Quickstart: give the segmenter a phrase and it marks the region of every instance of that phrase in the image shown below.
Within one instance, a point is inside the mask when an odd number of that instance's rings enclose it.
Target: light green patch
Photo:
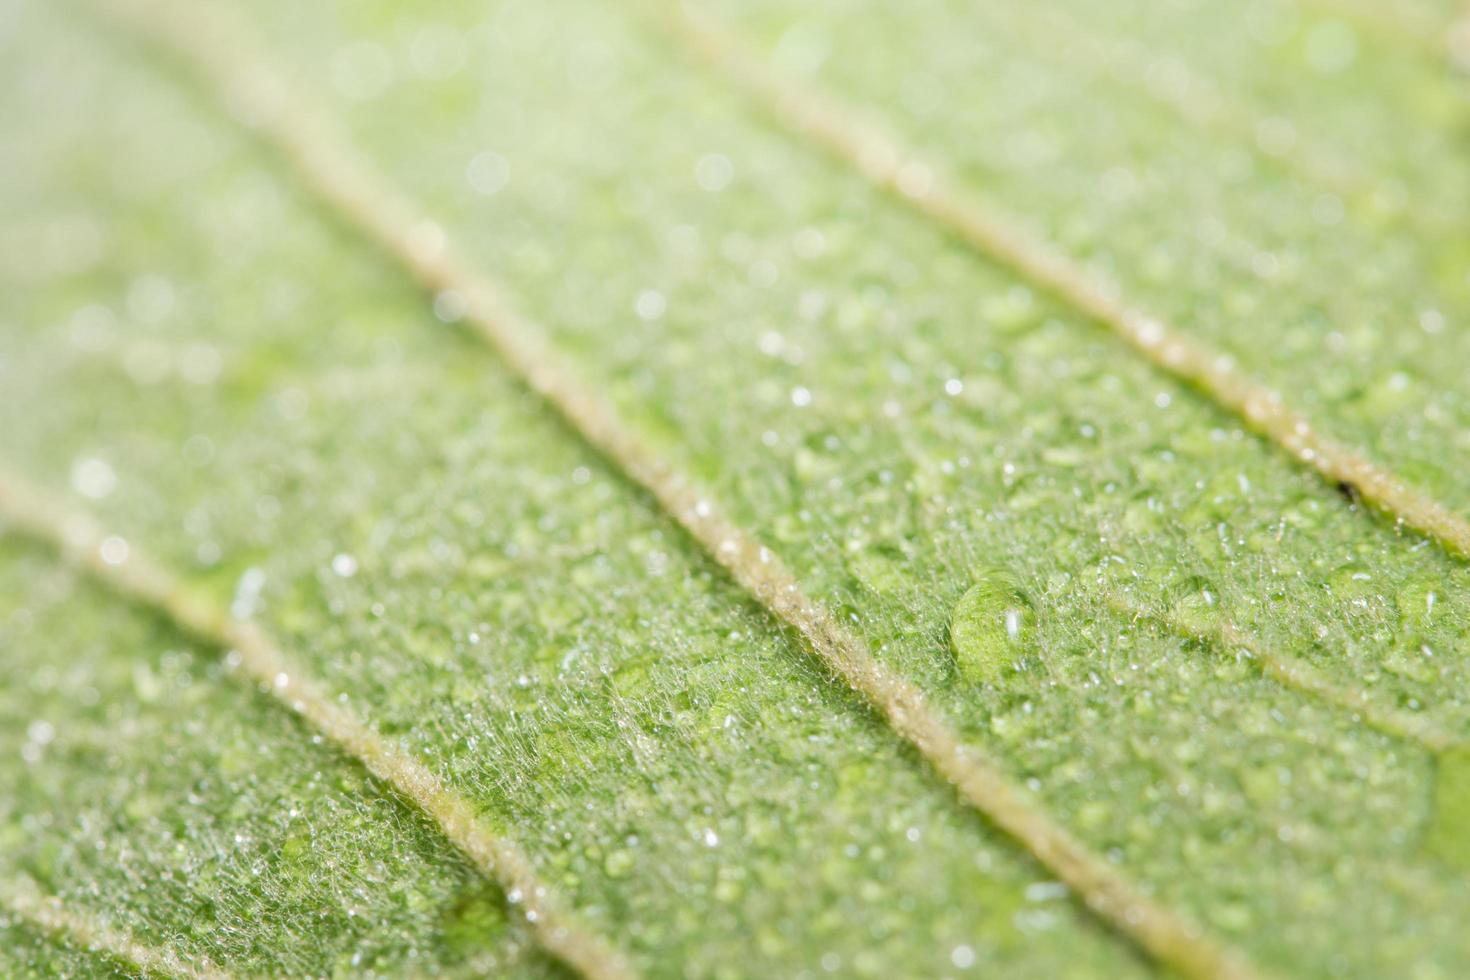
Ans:
[[[1470,749],[1456,748],[1439,755],[1436,759],[1429,818],[1423,839],[1423,847],[1427,853],[1461,871],[1470,871]]]

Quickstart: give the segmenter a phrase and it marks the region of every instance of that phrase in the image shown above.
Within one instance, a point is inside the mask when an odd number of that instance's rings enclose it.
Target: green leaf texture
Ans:
[[[438,223],[422,233],[494,285],[648,450],[699,485],[952,729],[1106,866],[1265,975],[1452,978],[1470,969],[1470,564],[1262,435],[1219,399],[1154,364],[1085,312],[784,124],[676,27],[677,7],[644,0],[326,0],[196,4],[240,25],[239,43],[289,83],[276,95]],[[561,905],[647,977],[1130,977],[1168,970],[951,787],[898,731],[692,538],[622,462],[595,448],[468,328],[453,287],[428,293],[177,56],[85,1],[4,0],[0,19],[0,463],[184,576],[193,595],[255,622],[391,745],[422,761],[524,854]],[[790,91],[815,90],[926,159],[956,187],[1284,398],[1314,425],[1464,520],[1470,517],[1470,133],[1451,2],[1003,2],[701,1]],[[237,976],[565,976],[501,884],[472,865],[416,805],[241,673],[228,652],[95,581],[42,542],[0,532],[0,878],[148,947]],[[0,974],[43,977],[149,973],[106,944],[14,914],[0,918]]]

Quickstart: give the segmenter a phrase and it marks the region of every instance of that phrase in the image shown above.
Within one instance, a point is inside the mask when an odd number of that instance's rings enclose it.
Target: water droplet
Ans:
[[[1191,576],[1179,587],[1177,596],[1170,607],[1170,616],[1183,628],[1196,635],[1208,635],[1213,633],[1219,625],[1220,615],[1218,593],[1212,583],[1203,577]]]
[[[956,605],[950,624],[951,647],[960,673],[971,682],[995,682],[1029,642],[1034,618],[1032,607],[1012,576],[1002,570],[993,570],[981,574]]]
[[[433,302],[433,312],[440,321],[446,323],[455,323],[461,320],[468,310],[468,304],[463,294],[453,289],[441,291],[435,295]]]
[[[104,498],[111,494],[116,487],[117,481],[114,471],[105,461],[94,458],[85,458],[76,461],[73,465],[71,474],[72,484],[75,490],[82,495],[95,500]]]
[[[231,614],[237,619],[247,619],[254,615],[259,607],[260,596],[266,581],[265,573],[260,568],[252,567],[244,571],[237,582],[231,605]]]
[[[715,192],[724,190],[732,181],[734,174],[734,168],[729,158],[721,154],[706,154],[697,161],[695,168],[695,179],[699,186],[706,191]]]
[[[1441,580],[1432,574],[1413,578],[1401,585],[1396,594],[1395,600],[1404,631],[1421,631],[1430,629],[1438,616],[1444,614],[1439,590],[1442,586]]]
[[[641,320],[651,322],[662,318],[668,307],[665,298],[659,291],[648,289],[639,293],[635,301],[635,311]]]
[[[104,539],[99,546],[99,554],[103,562],[112,566],[120,565],[126,561],[130,550],[128,544],[123,538],[114,535]]]
[[[492,151],[484,151],[472,158],[466,169],[466,178],[471,187],[479,194],[488,196],[496,194],[505,187],[510,178],[510,165],[506,158],[500,154]]]
[[[355,575],[358,570],[358,562],[351,554],[339,553],[332,559],[331,566],[334,573],[341,577],[347,578]]]
[[[1033,902],[1040,902],[1061,900],[1067,896],[1068,892],[1067,886],[1060,882],[1034,882],[1026,886],[1024,893],[1027,900]]]

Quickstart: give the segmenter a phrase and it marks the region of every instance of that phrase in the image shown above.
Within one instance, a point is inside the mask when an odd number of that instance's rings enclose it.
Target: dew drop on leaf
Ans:
[[[1220,616],[1218,591],[1210,581],[1198,576],[1191,576],[1178,589],[1171,606],[1170,613],[1174,620],[1192,634],[1208,634],[1218,628]]]
[[[991,570],[982,573],[960,599],[954,610],[950,625],[951,648],[960,674],[972,682],[995,682],[1030,644],[1034,630],[1034,611],[1014,578],[1004,571]]]

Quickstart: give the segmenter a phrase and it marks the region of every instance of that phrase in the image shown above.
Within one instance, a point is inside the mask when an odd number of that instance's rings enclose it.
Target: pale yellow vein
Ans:
[[[526,920],[535,938],[547,951],[593,980],[620,980],[631,975],[625,961],[602,938],[585,930],[563,911],[519,847],[501,836],[480,817],[473,804],[412,755],[384,739],[349,707],[346,697],[333,697],[258,626],[232,618],[222,605],[208,598],[153,561],[122,536],[104,531],[90,516],[58,506],[55,495],[45,493],[12,472],[0,471],[0,517],[26,534],[57,547],[71,561],[84,568],[115,591],[163,613],[181,629],[232,653],[240,668],[339,747],[432,818],[445,836],[483,873],[499,883]]]
[[[457,293],[465,312],[464,320],[514,371],[631,480],[646,489],[675,520],[777,618],[800,632],[816,654],[954,786],[961,797],[1024,847],[1071,888],[1087,906],[1157,960],[1187,976],[1242,978],[1258,975],[1244,957],[1135,885],[1113,864],[1078,841],[981,751],[963,743],[917,688],[874,660],[865,643],[808,594],[772,551],[729,521],[711,497],[660,457],[595,389],[582,381],[536,327],[509,306],[495,286],[455,254],[442,227],[428,219],[354,153],[259,57],[246,54],[240,31],[182,5],[112,0],[107,4],[143,34],[164,45],[236,107],[237,116],[280,153],[303,184],[396,260],[428,291]]]
[[[667,4],[668,17],[662,19],[701,59],[737,85],[776,118],[987,257],[1061,299],[1119,336],[1152,364],[1198,390],[1333,483],[1350,485],[1366,500],[1396,520],[1436,540],[1454,553],[1470,557],[1470,523],[1389,469],[1321,431],[1273,389],[1251,378],[1231,357],[1128,301],[1115,282],[1076,262],[1057,247],[1024,231],[1022,222],[947,181],[937,167],[826,94],[778,74],[719,23],[692,8]]]
[[[189,980],[227,980],[228,974],[201,955],[184,956],[170,948],[150,946],[136,939],[128,930],[113,926],[90,914],[64,905],[59,898],[43,894],[29,877],[0,882],[0,908],[43,931],[66,939],[92,952],[126,962],[146,972]]]
[[[1169,611],[1154,611],[1118,594],[1109,594],[1106,601],[1116,611],[1134,619],[1154,622],[1181,636],[1226,650],[1244,651],[1265,675],[1284,687],[1344,710],[1361,719],[1367,726],[1393,737],[1416,743],[1435,754],[1463,744],[1461,740],[1429,719],[1379,703],[1361,686],[1333,679],[1301,658],[1279,650],[1240,628],[1224,615],[1211,616],[1207,623]]]

